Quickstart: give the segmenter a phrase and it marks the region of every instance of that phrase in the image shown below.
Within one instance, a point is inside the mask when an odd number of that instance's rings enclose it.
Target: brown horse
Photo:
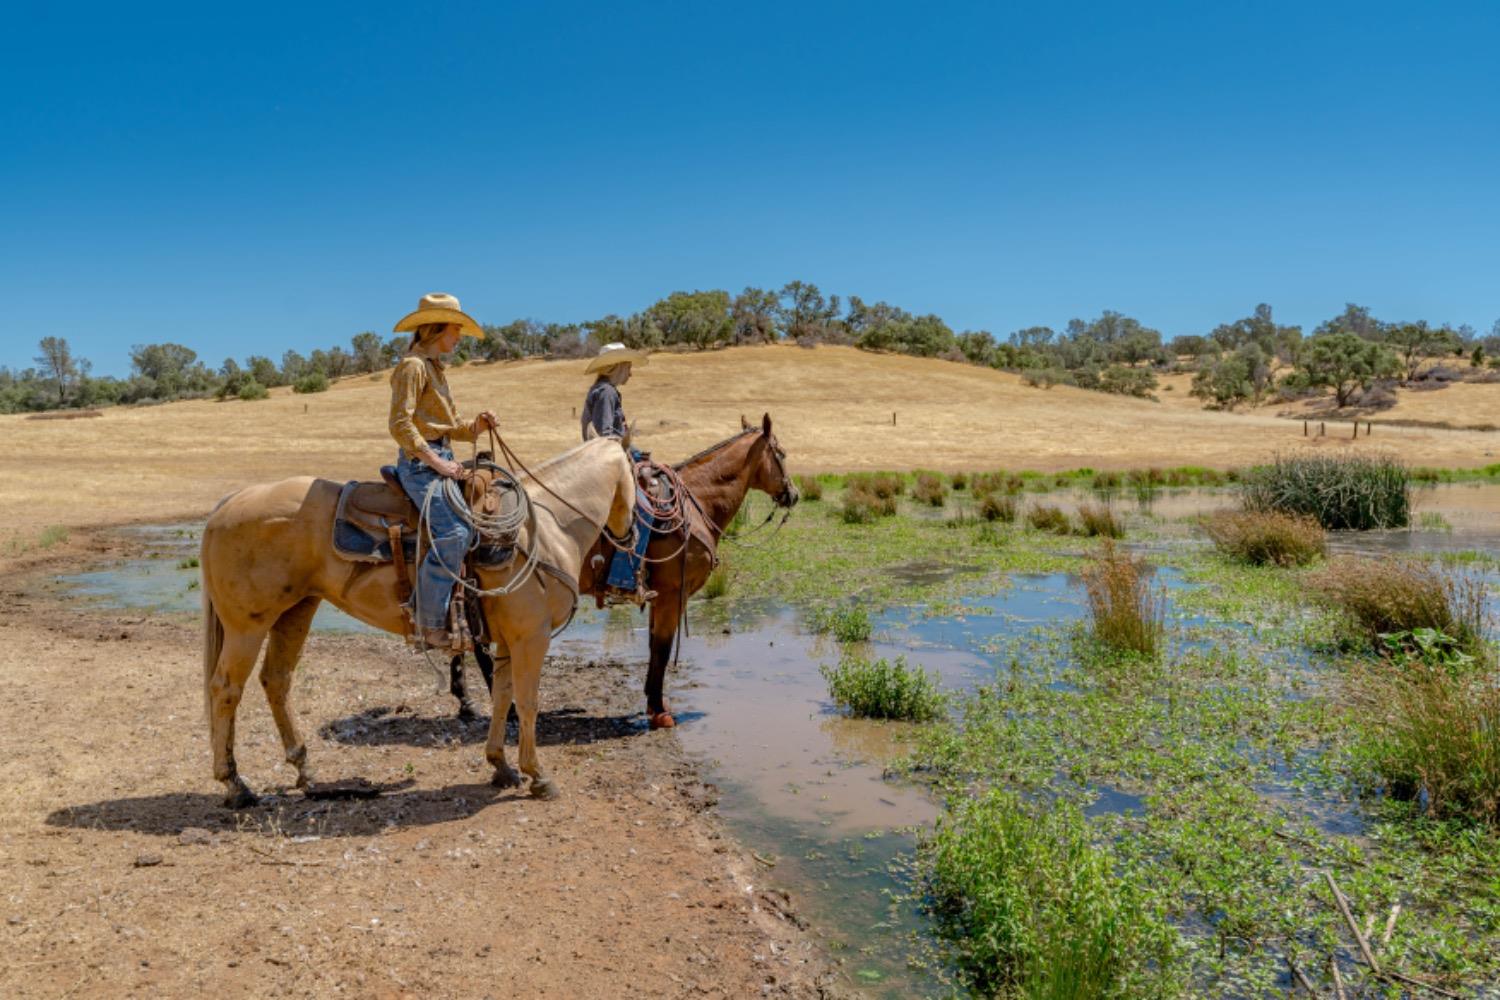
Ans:
[[[205,618],[204,680],[216,779],[225,783],[229,807],[249,806],[257,800],[237,771],[234,755],[234,719],[243,688],[268,637],[270,641],[260,675],[288,762],[297,767],[299,789],[313,785],[306,748],[288,704],[292,675],[316,610],[324,599],[365,623],[401,635],[405,625],[395,595],[395,567],[355,563],[340,558],[332,549],[332,524],[341,484],[309,476],[246,488],[220,501],[205,526],[200,557]],[[556,794],[555,784],[543,773],[536,755],[535,730],[540,669],[553,632],[571,617],[584,558],[606,528],[617,537],[629,532],[634,514],[635,488],[631,463],[617,441],[603,439],[586,443],[536,468],[537,480],[521,477],[535,512],[519,538],[517,559],[506,567],[476,573],[482,588],[495,591],[520,578],[514,591],[482,598],[488,630],[510,655],[497,671],[486,757],[495,767],[494,784],[518,787],[521,779],[504,758],[505,723],[513,697],[520,721],[519,762],[539,798]],[[536,570],[524,578],[523,555],[535,552]]]
[[[682,620],[686,600],[703,586],[716,563],[716,553],[703,539],[720,539],[752,488],[768,494],[778,506],[789,509],[799,501],[798,493],[785,468],[785,453],[772,432],[771,416],[764,414],[762,424],[755,427],[742,419],[742,432],[695,455],[674,467],[696,503],[686,504],[693,529],[684,551],[681,535],[656,535],[647,548],[646,588],[657,591],[650,610],[650,659],[645,685],[648,718],[652,729],[673,727],[676,723],[663,696],[664,678]],[[579,588],[586,594],[593,588],[593,559],[586,560]],[[607,562],[598,571],[606,572]]]

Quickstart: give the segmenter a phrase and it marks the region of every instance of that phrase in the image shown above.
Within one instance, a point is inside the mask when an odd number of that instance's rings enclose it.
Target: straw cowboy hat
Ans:
[[[643,365],[647,363],[647,354],[642,351],[628,348],[622,343],[614,342],[603,345],[597,356],[589,362],[585,374],[590,374],[608,371],[621,364],[634,363]]]
[[[449,294],[433,292],[421,297],[417,310],[402,318],[394,327],[394,332],[412,332],[425,325],[443,323],[455,323],[460,325],[464,335],[483,339],[485,333],[478,323],[460,309],[459,299]]]

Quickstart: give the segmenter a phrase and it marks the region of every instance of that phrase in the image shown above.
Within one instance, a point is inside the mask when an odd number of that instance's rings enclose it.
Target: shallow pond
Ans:
[[[680,739],[721,789],[720,811],[737,837],[762,859],[764,882],[791,890],[816,930],[844,957],[849,976],[872,995],[903,996],[947,991],[939,972],[907,966],[913,937],[926,934],[926,922],[911,904],[891,901],[911,888],[901,869],[921,830],[939,816],[939,804],[919,785],[886,779],[886,764],[906,751],[907,725],[844,719],[830,706],[819,666],[837,662],[841,651],[830,639],[811,634],[798,610],[783,605],[723,601],[695,603],[679,669],[668,673]],[[903,657],[937,673],[945,689],[964,690],[994,678],[1010,643],[1040,628],[1081,620],[1085,613],[1079,581],[1065,573],[1013,575],[994,593],[977,593],[939,604],[895,606],[874,617],[875,637],[864,652],[871,657]],[[147,544],[147,555],[106,569],[62,578],[63,585],[104,605],[197,615],[196,525],[132,530]],[[1447,529],[1373,533],[1335,538],[1334,548],[1370,552],[1496,549],[1500,544],[1500,487],[1452,485],[1424,491],[1419,510],[1442,513]],[[641,664],[646,656],[645,616],[631,609],[584,610],[554,648],[584,658],[607,656]],[[1260,792],[1289,803],[1329,832],[1358,834],[1362,821],[1347,804],[1314,802],[1295,789],[1290,774]],[[1173,490],[1153,498],[1151,516],[1170,521],[1224,506],[1233,499],[1226,491]],[[1247,629],[1174,613],[1173,641],[1180,649],[1212,642],[1213,627]],[[1145,807],[1123,790],[1095,787],[1090,813],[1133,813]],[[313,626],[324,631],[368,631],[367,627],[325,604]],[[1169,565],[1157,575],[1170,597],[1191,586]],[[1076,504],[1090,494],[1057,494],[1059,501]],[[1150,545],[1168,561],[1172,543]]]

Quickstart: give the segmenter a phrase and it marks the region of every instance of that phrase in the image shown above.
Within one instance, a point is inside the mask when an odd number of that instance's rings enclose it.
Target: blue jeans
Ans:
[[[454,512],[443,492],[438,491],[427,510],[431,535],[431,544],[416,574],[414,608],[421,613],[417,625],[424,628],[445,628],[454,581],[452,577],[460,574],[463,560],[470,546],[472,531]],[[408,458],[402,452],[396,463],[398,479],[408,495],[421,510],[430,484],[442,478],[420,460]],[[442,458],[452,460],[454,455],[449,447],[436,447],[432,449]]]

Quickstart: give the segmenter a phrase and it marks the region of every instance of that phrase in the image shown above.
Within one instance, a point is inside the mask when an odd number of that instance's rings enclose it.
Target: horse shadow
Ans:
[[[127,832],[162,837],[203,836],[214,838],[219,834],[260,833],[271,836],[294,835],[305,830],[324,838],[371,837],[395,827],[409,828],[441,824],[472,817],[483,809],[496,803],[531,799],[523,790],[495,788],[488,783],[453,785],[437,789],[412,789],[408,781],[376,786],[382,793],[376,797],[334,803],[284,791],[264,792],[258,805],[235,812],[224,807],[222,794],[176,792],[108,800],[60,808],[48,815],[44,821],[49,827]]]
[[[491,719],[485,715],[466,720],[451,716],[419,716],[402,707],[378,706],[322,724],[318,734],[327,741],[346,745],[431,747],[455,742],[465,745],[483,744],[487,739]],[[538,746],[583,745],[628,738],[648,731],[647,722],[642,714],[595,715],[577,706],[538,712],[536,732]],[[514,747],[518,738],[518,721],[513,707],[507,719],[506,743]]]

